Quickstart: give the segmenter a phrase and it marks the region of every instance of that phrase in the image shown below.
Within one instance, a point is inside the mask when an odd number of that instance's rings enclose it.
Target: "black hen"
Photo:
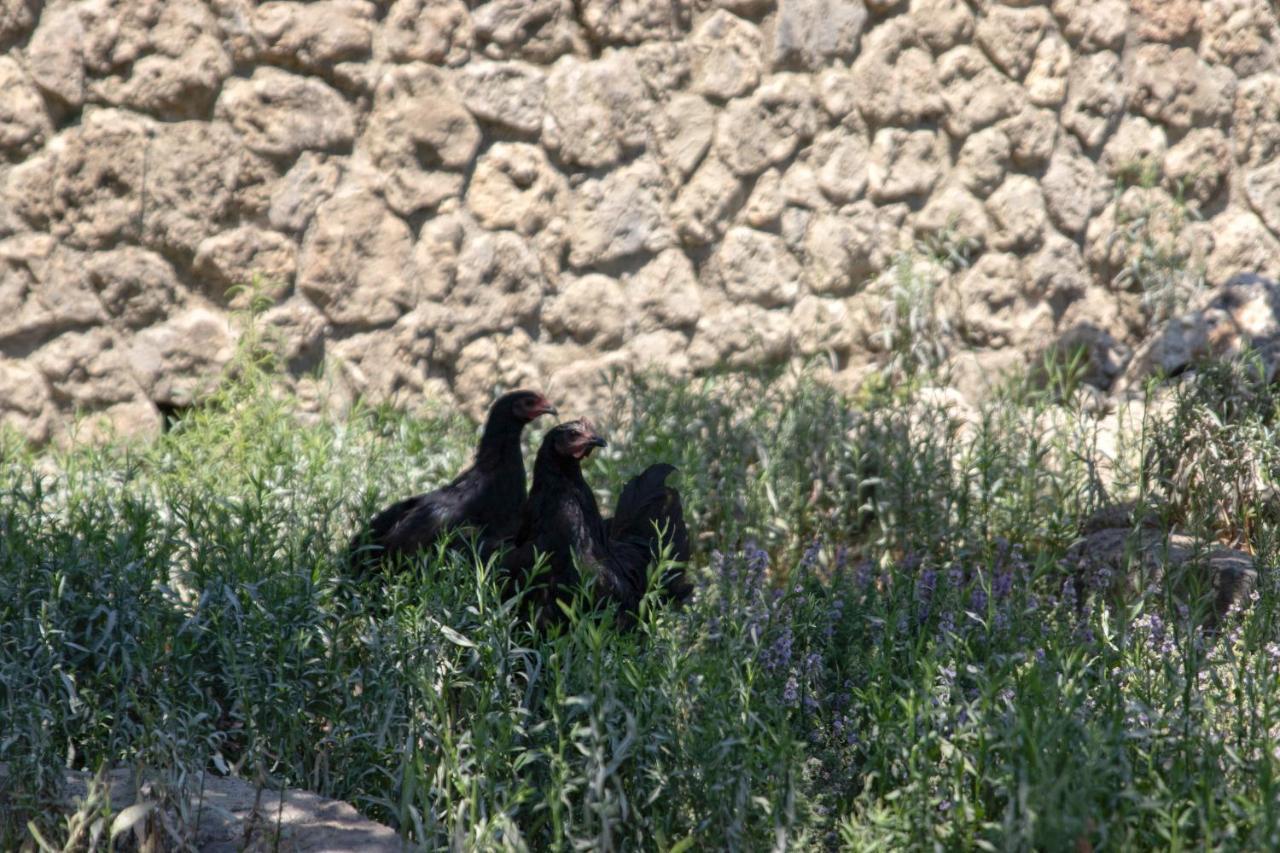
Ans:
[[[465,528],[475,528],[483,554],[489,554],[516,532],[520,519],[520,509],[526,498],[526,477],[520,442],[523,426],[544,414],[556,414],[556,410],[540,393],[522,390],[505,394],[491,405],[473,464],[444,487],[397,502],[379,513],[349,545],[353,568],[364,571],[383,561],[389,563],[432,546],[444,532]]]
[[[670,558],[683,563],[689,559],[689,537],[678,492],[664,484],[674,467],[655,463],[624,486],[613,519],[602,519],[594,495],[582,476],[581,462],[595,448],[607,445],[586,420],[560,424],[546,434],[536,458],[532,490],[522,512],[521,525],[505,563],[510,593],[524,585],[539,553],[547,556],[547,574],[540,578],[540,586],[531,593],[533,603],[539,607],[539,622],[553,621],[559,616],[554,602],[579,583],[578,565],[594,570],[598,597],[616,601],[629,622],[646,590],[649,567],[658,560],[660,544],[668,543]],[[663,598],[677,602],[685,601],[692,590],[680,568],[663,577]]]

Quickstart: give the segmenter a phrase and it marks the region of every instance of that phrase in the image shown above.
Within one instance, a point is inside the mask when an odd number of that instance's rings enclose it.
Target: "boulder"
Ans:
[[[1141,45],[1134,54],[1130,64],[1131,102],[1134,108],[1150,119],[1177,130],[1224,124],[1230,119],[1237,81],[1228,68],[1209,66],[1188,47],[1173,49],[1165,45]]]
[[[327,74],[335,63],[365,59],[370,55],[376,7],[366,0],[314,0],[310,2],[294,2],[290,0],[271,0],[257,7],[252,14],[252,28],[260,43],[261,59],[316,74]]]
[[[0,357],[0,433],[11,430],[30,443],[37,445],[45,444],[51,437],[56,408],[51,398],[48,383],[36,367],[24,361]]]
[[[821,296],[841,296],[859,292],[868,281],[887,267],[895,249],[892,226],[881,218],[867,201],[851,206],[850,215],[823,214],[813,217],[809,223],[804,242],[805,257],[804,276],[810,291]]]
[[[1119,50],[1123,47],[1127,30],[1130,12],[1128,0],[1052,0],[1052,12],[1060,23],[1062,31],[1067,38],[1082,51]]]
[[[243,285],[262,288],[262,293],[275,298],[291,290],[297,267],[297,245],[284,234],[250,225],[243,225],[210,237],[201,242],[195,254],[193,270],[211,293],[220,298],[225,298],[227,291],[234,286]],[[241,299],[234,304],[243,304],[245,300]]]
[[[1114,53],[1101,52],[1080,57],[1073,63],[1069,76],[1067,97],[1062,109],[1061,124],[1076,135],[1086,149],[1094,149],[1101,145],[1113,129],[1125,105],[1126,93],[1121,62]]]
[[[682,179],[688,177],[702,160],[711,144],[715,128],[715,109],[704,98],[693,94],[684,93],[672,96],[655,115],[654,135],[656,146],[667,171]]]
[[[591,344],[598,348],[611,349],[620,345],[627,335],[630,324],[630,308],[624,287],[616,280],[600,274],[590,274],[580,277],[572,277],[564,282],[560,291],[542,311],[542,327],[554,335],[566,335],[581,344]]]
[[[744,189],[742,181],[719,160],[715,155],[706,158],[692,177],[680,190],[671,208],[671,218],[679,237],[685,244],[695,246],[707,245],[722,236],[734,211],[744,203]]]
[[[592,42],[599,44],[637,44],[644,41],[675,37],[682,34],[687,14],[686,5],[676,0],[580,0],[577,13]]]
[[[150,325],[169,315],[180,300],[182,294],[173,269],[165,259],[155,253],[138,247],[125,246],[116,249],[90,254],[86,263],[88,282],[111,319],[123,329],[136,330]]]
[[[1027,175],[1010,175],[986,201],[986,207],[994,226],[991,242],[992,247],[1001,251],[1027,250],[1037,248],[1043,239],[1048,223],[1046,205],[1039,182]]]
[[[458,0],[396,0],[391,5],[374,38],[374,55],[382,55],[394,62],[418,62],[454,66],[462,65],[469,58],[474,39],[474,30],[466,4]]]
[[[751,369],[782,361],[791,354],[792,341],[788,312],[770,311],[755,304],[730,304],[704,314],[698,321],[695,333],[689,345],[688,356],[690,367],[698,372],[716,369]]]
[[[1215,198],[1226,183],[1231,167],[1230,145],[1225,135],[1215,127],[1194,128],[1166,153],[1163,160],[1163,173],[1170,188],[1191,202],[1203,205]],[[1280,223],[1280,193],[1276,192],[1268,204],[1264,198],[1262,206],[1254,204],[1255,209],[1262,215],[1264,209],[1273,213],[1273,220],[1267,224],[1275,228]],[[1246,176],[1246,193],[1249,193],[1249,180]],[[1275,189],[1280,190],[1280,184]]]
[[[744,177],[754,175],[790,157],[804,140],[811,139],[816,130],[816,118],[813,94],[807,78],[792,74],[778,74],[769,78],[749,97],[734,100],[721,112],[717,124],[714,148],[721,160],[736,174]]]
[[[752,303],[765,307],[778,307],[792,304],[798,295],[801,267],[779,236],[739,226],[730,229],[709,262],[709,276],[734,303]]]
[[[1108,203],[1112,194],[1112,185],[1093,161],[1084,155],[1074,137],[1066,136],[1060,140],[1041,183],[1048,213],[1055,226],[1064,234],[1081,235],[1089,220]]]
[[[1048,9],[1041,6],[1020,7],[992,4],[980,18],[975,31],[976,42],[998,67],[1011,78],[1019,80],[1026,76],[1034,60],[1039,43],[1054,25]]]
[[[355,136],[355,117],[351,108],[337,91],[319,80],[264,66],[255,69],[251,77],[229,81],[217,102],[216,115],[227,122],[239,133],[248,149],[271,157],[291,160],[306,150],[340,152],[349,150]]]
[[[552,220],[567,213],[568,183],[553,167],[540,147],[523,143],[496,143],[477,160],[467,193],[467,205],[478,221],[488,229],[508,228],[530,235],[540,231]]]
[[[858,108],[873,126],[909,126],[936,117],[945,110],[932,57],[920,44],[915,28],[903,18],[894,18],[871,30],[864,42],[861,52],[852,67],[856,90],[860,93]]]
[[[0,102],[0,158],[20,159],[38,150],[52,134],[53,127],[39,92],[34,84],[15,59],[9,56],[0,56],[0,91],[5,91],[5,96]]]
[[[624,277],[623,284],[631,305],[639,312],[636,319],[637,329],[641,331],[654,331],[674,328],[691,330],[702,313],[702,295],[693,265],[684,253],[676,249],[669,249],[660,253],[635,273]]]
[[[541,132],[546,94],[546,77],[543,71],[535,66],[520,62],[498,62],[475,60],[460,68],[451,78],[468,111],[477,119],[532,137]]]
[[[84,268],[84,255],[58,245],[57,241],[45,234],[25,234],[0,240],[0,347],[6,350],[28,351],[36,345],[63,332],[101,324],[106,319],[101,304],[95,299]]]
[[[963,139],[984,128],[1021,111],[1027,97],[1022,89],[1002,74],[975,47],[964,45],[953,49],[938,59],[937,75],[942,101],[946,108],[944,125],[953,138]]]
[[[300,235],[305,231],[319,205],[334,193],[342,177],[342,169],[335,160],[314,152],[304,152],[285,175],[274,186],[269,200],[268,221],[273,228],[282,232]]]
[[[569,214],[569,263],[577,268],[607,263],[640,254],[657,252],[671,245],[675,241],[664,210],[669,191],[661,169],[652,160],[640,159],[601,178],[585,181],[574,196]]]
[[[1199,31],[1202,0],[1130,0],[1130,19],[1135,24],[1136,34],[1141,40],[1168,43],[1183,41]]]
[[[565,54],[578,52],[587,53],[584,33],[579,25],[573,0],[490,0],[471,9],[477,47],[488,57],[494,59],[521,58],[540,63],[550,63]]]
[[[161,324],[144,329],[135,335],[128,347],[128,360],[131,373],[138,380],[150,400],[173,406],[188,406],[215,387],[222,369],[234,353],[235,337],[225,316],[221,313],[202,308],[193,308]]]
[[[960,44],[967,42],[973,35],[975,23],[973,14],[964,0],[911,0],[909,7],[910,16],[921,41],[936,54],[941,54]]]
[[[542,142],[560,161],[587,168],[599,168],[612,165],[625,155],[644,147],[648,133],[648,118],[653,106],[635,60],[628,52],[609,51],[598,60],[584,60],[577,57],[564,57],[554,65],[547,80],[546,107],[542,128]]]
[[[40,89],[69,110],[77,110],[83,104],[85,93],[84,49],[85,37],[83,25],[75,7],[49,8],[44,11],[27,47],[27,67],[32,79]]]
[[[867,18],[867,11],[862,0],[780,0],[773,33],[772,62],[775,68],[794,68],[816,70],[831,65],[833,60],[850,60],[856,52]]]
[[[948,169],[948,147],[946,138],[936,131],[926,130],[910,131],[898,128],[884,128],[877,132],[873,140],[867,169],[868,191],[873,200],[880,203],[927,196]]]
[[[1200,17],[1201,38],[1200,53],[1210,63],[1227,66],[1240,77],[1275,71],[1280,58],[1277,42],[1280,37],[1280,23],[1275,5],[1263,0],[1205,0]]]
[[[760,80],[762,65],[762,36],[755,26],[724,10],[718,10],[705,20],[694,33],[690,41],[692,88],[695,92],[716,99],[725,100],[743,95],[755,87]]]

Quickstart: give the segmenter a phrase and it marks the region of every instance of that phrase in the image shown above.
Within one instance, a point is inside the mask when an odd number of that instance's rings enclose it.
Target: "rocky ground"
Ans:
[[[1276,7],[1265,0],[1058,0],[1044,4],[955,0],[439,0],[167,3],[160,0],[0,0],[0,392],[0,420],[40,443],[62,435],[72,412],[101,414],[125,433],[159,430],[162,412],[188,404],[230,356],[244,325],[233,286],[253,280],[272,303],[261,319],[282,341],[289,370],[306,394],[365,395],[411,405],[428,394],[482,408],[496,385],[539,384],[573,406],[589,405],[608,367],[653,362],[679,374],[829,355],[836,380],[849,386],[886,355],[886,308],[906,250],[933,241],[909,271],[928,286],[915,289],[962,383],[1037,356],[1052,342],[1089,345],[1096,387],[1133,384],[1132,353],[1143,370],[1171,345],[1160,324],[1203,282],[1218,289],[1238,274],[1280,276],[1280,80]],[[322,384],[305,377],[327,365]]]

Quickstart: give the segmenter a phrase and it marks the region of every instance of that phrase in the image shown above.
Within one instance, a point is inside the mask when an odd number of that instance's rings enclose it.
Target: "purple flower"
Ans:
[[[817,564],[820,552],[822,542],[821,537],[815,537],[803,553],[800,563],[800,568],[806,570],[812,570]]]
[[[746,560],[748,570],[755,574],[763,573],[769,564],[769,557],[767,552],[760,548],[753,542],[749,542],[744,549],[744,553]]]
[[[793,636],[791,627],[786,627],[779,636],[765,656],[765,666],[770,669],[777,669],[789,666],[792,654]]]
[[[970,609],[975,612],[986,611],[988,598],[986,592],[979,586],[975,586],[970,595]]]
[[[821,668],[822,664],[822,655],[817,652],[811,652],[806,657],[804,663],[804,670],[806,675],[811,676]]]
[[[1013,581],[1013,576],[1009,573],[1005,572],[996,575],[992,585],[992,593],[998,600],[1002,600],[1008,597],[1012,591]]]
[[[926,603],[930,601],[936,589],[937,575],[935,571],[931,569],[927,569],[921,573],[917,585],[917,594],[920,600]]]
[[[790,706],[794,706],[798,699],[798,683],[794,675],[789,677],[785,685],[783,695],[783,699],[786,704]]]
[[[951,588],[958,588],[963,584],[964,574],[963,568],[958,564],[953,563],[948,571],[948,583]]]
[[[939,620],[938,629],[940,637],[946,639],[955,633],[955,625],[953,613],[949,610],[944,610]]]
[[[870,584],[873,568],[872,562],[867,559],[863,559],[857,566],[855,572],[855,584],[860,591],[865,590]]]
[[[996,631],[1002,633],[1008,629],[1010,621],[1007,609],[1002,607],[997,610],[994,619],[994,627]]]
[[[1072,610],[1076,609],[1077,599],[1077,595],[1075,583],[1072,579],[1068,579],[1063,583],[1062,598],[1062,603],[1065,609]]]

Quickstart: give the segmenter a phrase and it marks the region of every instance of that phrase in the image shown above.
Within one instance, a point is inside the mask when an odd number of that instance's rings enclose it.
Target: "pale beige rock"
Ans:
[[[403,316],[389,329],[357,334],[333,342],[326,350],[326,355],[341,364],[345,374],[358,392],[369,400],[409,406],[417,402],[431,383],[429,372],[433,354],[433,317],[421,310],[416,310]],[[304,327],[296,330],[305,334],[308,330]]]
[[[1213,248],[1208,257],[1205,271],[1208,284],[1220,287],[1239,273],[1250,273],[1280,280],[1280,239],[1270,233],[1259,217],[1252,212],[1235,209],[1216,216],[1209,222],[1213,235]]]
[[[990,347],[1015,346],[1047,340],[1053,331],[1052,311],[1046,303],[1024,293],[1025,275],[1017,256],[990,252],[985,254],[968,270],[958,277],[955,286],[955,317],[961,336],[974,345]]]
[[[844,300],[827,298],[814,295],[805,295],[797,303],[793,310],[791,320],[794,348],[797,355],[807,358],[822,355],[835,354],[846,356],[855,346],[855,333],[848,306]]]
[[[1052,9],[1062,26],[1062,30],[1066,37],[1082,51],[1117,50],[1123,46],[1129,17],[1129,0],[1053,0]]]
[[[687,87],[691,78],[691,52],[686,40],[649,42],[637,46],[630,51],[640,71],[641,76],[651,96],[659,99],[662,95]]]
[[[110,317],[123,328],[136,330],[157,322],[173,308],[180,298],[180,289],[174,272],[169,263],[155,253],[138,247],[124,246],[113,250],[93,253],[86,263],[88,281]]]
[[[1227,66],[1241,77],[1275,71],[1280,60],[1277,42],[1280,37],[1280,11],[1266,0],[1205,0],[1200,21],[1202,35],[1200,53],[1208,62]]]
[[[848,215],[827,214],[815,216],[809,222],[804,242],[805,255],[804,278],[812,293],[827,296],[852,294],[862,289],[867,281],[887,267],[895,248],[892,227],[878,215],[868,201],[852,205]]]
[[[357,148],[385,175],[385,191],[388,204],[396,212],[407,215],[422,209],[436,207],[447,198],[458,195],[463,187],[462,171],[470,164],[480,141],[479,128],[442,71],[431,66],[417,63],[388,70],[379,80],[372,109]]]
[[[1048,213],[1055,226],[1066,235],[1082,234],[1084,228],[1092,216],[1103,208],[1110,199],[1112,185],[1094,162],[1084,155],[1074,137],[1064,136],[1060,140],[1041,183]]]
[[[1236,85],[1234,77],[1227,68],[1209,66],[1189,48],[1172,49],[1164,45],[1141,45],[1134,54],[1129,73],[1132,89],[1131,102],[1136,109],[1150,119],[1179,130],[1225,123],[1230,118]]]
[[[34,6],[26,0],[0,0],[0,48],[7,48],[9,43],[17,40],[28,32],[35,23],[37,17]]]
[[[763,38],[755,26],[724,10],[719,10],[706,19],[694,33],[690,42],[692,83],[691,87],[697,93],[723,100],[743,95],[756,86],[761,76]]]
[[[1067,98],[1062,109],[1062,124],[1076,135],[1087,149],[1093,149],[1103,143],[1122,111],[1126,101],[1121,62],[1114,53],[1102,52],[1075,58],[1069,77]]]
[[[292,286],[297,267],[297,245],[283,234],[249,225],[243,225],[201,241],[195,255],[192,269],[208,290],[217,297],[223,297],[228,289],[239,285],[261,287],[264,293],[274,295],[286,293]]]
[[[781,176],[780,188],[784,201],[791,206],[813,210],[825,210],[830,207],[825,196],[821,190],[817,176],[806,160],[796,159]]]
[[[1160,42],[1174,42],[1182,40],[1199,31],[1202,0],[1130,0],[1130,19],[1135,24],[1138,37],[1145,40]]]
[[[85,32],[75,7],[45,9],[27,47],[27,68],[36,85],[71,109],[78,109],[83,102],[85,93],[84,48]]]
[[[1250,204],[1275,235],[1280,236],[1280,161],[1275,161],[1247,172],[1244,179],[1245,193]]]
[[[331,328],[323,315],[304,296],[296,295],[270,308],[261,314],[258,321],[264,338],[279,358],[285,369],[295,376],[315,370],[322,365],[326,348],[326,338],[331,332]],[[378,341],[388,337],[380,330],[376,334]]]
[[[298,262],[297,284],[299,291],[312,300],[335,325],[359,327],[390,325],[415,304],[411,233],[403,221],[393,215],[376,195],[361,186],[347,186],[320,205],[303,242]]]
[[[991,5],[978,20],[975,32],[976,42],[998,67],[1012,78],[1020,80],[1026,75],[1034,59],[1038,45],[1053,23],[1048,10],[1040,5],[1020,8],[1003,5]]]
[[[540,147],[522,143],[496,143],[477,161],[467,193],[467,205],[480,223],[489,229],[510,228],[527,235],[537,232],[554,218],[565,215],[568,192],[567,182],[552,166]]]
[[[1232,166],[1229,142],[1224,134],[1216,128],[1198,128],[1192,130],[1167,152],[1163,160],[1163,173],[1170,186],[1184,195],[1188,200],[1203,204],[1212,200],[1224,185]],[[1280,205],[1280,194],[1274,200]],[[1255,205],[1255,209],[1262,213],[1262,209]],[[1249,181],[1246,176],[1246,191]]]
[[[584,276],[571,278],[564,284],[559,294],[547,304],[542,313],[542,324],[552,334],[567,335],[579,343],[611,348],[621,344],[628,330],[630,314],[628,301],[623,286],[613,278],[597,274],[589,274]]]
[[[663,158],[664,165],[682,178],[688,177],[702,160],[712,141],[715,127],[715,108],[699,95],[683,93],[674,96],[656,113],[654,132],[656,145]]]
[[[35,85],[12,56],[0,56],[0,90],[5,93],[0,102],[0,157],[7,156],[16,159],[29,155],[41,147],[52,134],[54,128]]]
[[[1046,165],[1056,146],[1060,128],[1057,114],[1051,110],[1027,106],[1019,113],[1000,122],[998,126],[1010,141],[1010,154],[1013,165],[1027,172],[1037,170]]]
[[[641,253],[653,253],[672,245],[675,236],[666,221],[665,204],[669,191],[660,168],[651,161],[642,159],[612,172],[600,179],[587,181],[576,191],[569,216],[570,240],[569,264],[579,268],[617,260]]]
[[[383,54],[395,62],[412,62],[417,61],[454,66],[462,64],[469,58],[475,36],[467,6],[460,0],[394,0],[389,9],[374,38],[375,54]]]
[[[471,10],[477,46],[491,59],[524,58],[534,62],[549,63],[564,54],[586,47],[584,36],[577,22],[573,0],[491,0]]]
[[[824,195],[835,203],[842,204],[857,200],[866,188],[870,149],[865,138],[861,134],[849,130],[830,132],[814,146],[821,152],[819,156],[820,167],[817,176],[817,183]]]
[[[293,74],[270,67],[258,67],[250,78],[230,81],[223,89],[216,106],[217,117],[228,122],[242,137],[247,148],[271,157],[291,158],[306,150],[339,151],[350,149],[355,133],[354,112],[338,92],[319,80]]]
[[[1010,175],[986,201],[986,207],[995,228],[991,238],[991,246],[1000,251],[1033,249],[1040,245],[1048,222],[1044,198],[1037,180],[1025,175]]]
[[[856,89],[860,94],[858,107],[869,122],[876,126],[889,125],[907,126],[940,115],[944,109],[933,60],[927,51],[920,47],[914,27],[901,17],[890,20],[872,30],[864,40],[860,54],[852,67]]]
[[[235,133],[225,124],[190,121],[157,125],[146,147],[145,207],[139,190],[137,212],[143,219],[143,242],[150,247],[190,255],[194,254],[200,242],[228,217],[240,173],[242,151]]]
[[[1055,306],[1072,304],[1085,296],[1090,289],[1092,280],[1078,243],[1074,240],[1050,231],[1046,236],[1044,244],[1039,251],[1023,260],[1023,270],[1027,278],[1028,292],[1048,301]]]
[[[324,74],[335,63],[362,59],[370,55],[375,13],[375,5],[365,0],[314,0],[310,2],[292,2],[288,0],[272,0],[255,8],[252,17],[252,27],[261,44],[262,55],[265,60]]]
[[[1024,81],[1028,100],[1036,106],[1053,108],[1062,104],[1067,94],[1068,77],[1072,60],[1071,49],[1065,40],[1056,32],[1050,30],[1038,44],[1035,55]]]
[[[520,62],[496,62],[478,60],[465,64],[452,79],[467,109],[479,120],[502,126],[526,135],[535,136],[541,131],[546,93],[546,81],[544,72],[535,66]]]
[[[196,119],[206,118],[222,83],[232,72],[232,60],[214,35],[202,35],[179,56],[147,55],[134,62],[126,79],[113,77],[90,83],[90,90],[96,99],[167,119],[183,118]]]
[[[1265,165],[1280,157],[1280,73],[1269,73],[1254,77],[1242,83],[1237,94],[1234,110],[1233,133],[1237,159],[1242,163],[1252,167]]]
[[[44,377],[34,366],[23,361],[0,357],[0,432],[12,430],[28,441],[37,445],[43,444],[49,440],[55,412],[48,385]]]
[[[948,168],[948,152],[946,138],[936,131],[925,130],[909,131],[897,128],[884,128],[877,132],[873,140],[867,170],[869,195],[880,203],[925,196],[933,189]]]
[[[750,97],[733,100],[721,113],[717,123],[714,149],[725,164],[737,175],[751,176],[790,157],[802,141],[810,139],[815,132],[817,119],[812,90],[807,78],[793,74],[779,74],[769,77]]]
[[[826,68],[818,73],[814,79],[818,101],[829,117],[838,122],[856,110],[861,95],[854,77],[847,69],[840,67]]]
[[[1008,136],[999,128],[987,128],[966,138],[957,157],[955,172],[958,182],[975,195],[983,199],[996,189],[1002,182],[1009,169],[1011,158],[1011,146]]]
[[[623,282],[629,301],[639,313],[635,323],[640,330],[650,331],[673,328],[686,329],[693,327],[702,314],[702,293],[692,264],[684,253],[676,249],[669,249],[660,253],[637,272],[624,278]]]
[[[729,368],[736,369],[753,368],[781,361],[791,354],[792,340],[786,313],[768,310],[757,305],[733,304],[705,315],[698,321],[697,328],[688,350],[689,364],[694,371]]]
[[[1154,170],[1160,166],[1167,150],[1167,137],[1163,128],[1140,116],[1127,115],[1122,119],[1115,132],[1103,148],[1099,162],[1107,175],[1113,178],[1121,177],[1132,178]]]
[[[483,416],[487,402],[503,391],[524,387],[540,387],[540,377],[530,358],[531,341],[524,329],[515,329],[512,333],[499,338],[483,337],[470,342],[457,356],[454,393],[464,406],[470,406],[469,414],[478,418]]]
[[[612,44],[636,44],[647,40],[677,37],[686,28],[687,6],[677,0],[582,0],[578,6],[580,18],[592,42]]]
[[[285,233],[302,234],[310,222],[318,206],[331,196],[336,189],[342,176],[342,170],[335,160],[314,152],[304,152],[285,175],[275,184],[269,200],[268,219],[272,227]]]
[[[940,54],[970,39],[974,31],[974,15],[963,0],[911,0],[909,7],[911,18],[922,42],[936,53]]]
[[[611,50],[599,59],[588,62],[576,57],[564,57],[554,65],[547,81],[546,110],[542,127],[542,142],[560,161],[589,168],[598,168],[611,165],[627,154],[644,147],[652,104],[634,58],[626,52]]]
[[[56,241],[44,234],[24,234],[0,241],[0,343],[7,348],[27,349],[63,331],[101,324],[105,319],[104,312],[88,284],[82,255],[59,246]]]
[[[983,203],[962,185],[956,182],[947,182],[931,194],[928,202],[916,217],[914,226],[917,233],[924,238],[946,235],[961,241],[973,250],[981,250],[987,243],[993,226]]]
[[[696,246],[705,245],[722,236],[732,212],[742,205],[744,194],[743,184],[716,156],[707,157],[692,177],[680,190],[671,208],[670,216],[679,237],[686,244]]]
[[[757,178],[742,212],[742,220],[751,227],[764,230],[769,230],[778,223],[784,212],[785,204],[781,189],[781,175],[777,169],[769,169]]]
[[[151,400],[172,405],[189,405],[213,387],[223,367],[234,353],[235,337],[224,315],[200,307],[187,311],[162,324],[148,328],[135,335],[128,348],[128,359],[130,370]]]
[[[127,357],[114,333],[101,326],[83,331],[69,331],[58,336],[35,352],[30,361],[42,373],[52,389],[54,399],[77,410],[94,411],[103,409],[115,404],[131,401],[143,396],[141,388],[133,375]]]
[[[849,60],[855,53],[867,19],[867,12],[862,0],[779,0],[777,17],[774,23],[772,61],[775,68],[792,67],[814,70],[824,67],[836,59]]]
[[[937,66],[938,81],[941,88],[941,97],[946,109],[944,124],[948,132],[956,139],[962,139],[981,129],[1020,112],[1026,100],[1026,96],[1022,89],[995,69],[982,53],[972,46],[963,45],[953,49],[939,58]]]
[[[798,293],[798,282],[801,271],[800,265],[787,249],[781,238],[775,235],[735,225],[729,230],[710,261],[708,275],[733,302],[749,302],[768,307],[784,306],[793,303]]]
[[[627,341],[626,346],[625,363],[630,367],[642,370],[657,370],[669,376],[684,377],[691,372],[687,351],[689,342],[687,336],[678,332],[662,329],[636,334]]]

